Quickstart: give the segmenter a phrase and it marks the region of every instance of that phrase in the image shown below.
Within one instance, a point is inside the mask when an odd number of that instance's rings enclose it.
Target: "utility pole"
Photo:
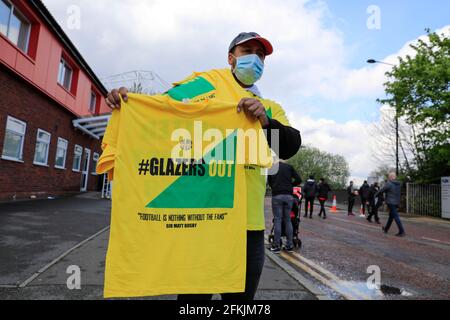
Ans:
[[[395,109],[395,120],[396,140],[396,174],[398,177],[399,173],[399,119],[397,110],[397,106]],[[375,60],[376,59],[370,59],[366,61],[368,62],[366,63],[373,64],[377,63],[382,64],[389,65],[393,67],[395,67],[395,65],[393,64]]]

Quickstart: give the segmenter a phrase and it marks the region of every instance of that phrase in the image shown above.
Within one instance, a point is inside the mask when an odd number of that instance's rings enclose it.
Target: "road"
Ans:
[[[390,235],[383,234],[379,225],[370,224],[360,217],[347,217],[344,211],[329,215],[328,220],[321,220],[315,215],[313,220],[303,219],[300,228],[300,236],[303,242],[302,248],[294,253],[277,255],[267,252],[266,263],[257,296],[260,300],[371,299],[450,299],[450,222],[432,218],[403,218],[408,237],[404,238],[395,237],[396,230],[394,225]],[[0,204],[0,299],[80,299],[89,300],[102,298],[105,258],[109,235],[110,201],[98,199],[98,194],[77,196],[59,199]],[[82,290],[69,290],[66,283],[68,276],[67,267],[79,266],[82,272]],[[369,289],[366,284],[369,276],[367,272],[369,266],[379,266],[382,290]],[[266,209],[267,234],[272,226],[271,202],[268,197]],[[175,297],[155,297],[170,300]],[[387,216],[381,215],[384,222]]]
[[[311,280],[332,299],[450,299],[450,222],[438,219],[416,217],[402,218],[407,234],[406,238],[398,238],[394,236],[397,231],[395,223],[387,236],[381,230],[381,226],[367,222],[364,218],[347,216],[345,212],[329,213],[326,221],[317,216],[319,210],[316,206],[313,220],[302,218],[300,229],[300,237],[303,243],[302,248],[291,254],[282,253],[282,258]],[[380,290],[367,288],[367,280],[374,272],[368,273],[369,266],[377,266],[380,270]],[[266,214],[267,234],[272,226],[271,199],[266,198]],[[386,214],[382,214],[381,219],[384,223],[387,218]]]

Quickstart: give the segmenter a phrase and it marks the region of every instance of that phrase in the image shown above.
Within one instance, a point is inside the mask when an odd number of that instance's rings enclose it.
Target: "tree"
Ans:
[[[374,181],[372,182],[375,182],[382,183],[388,179],[388,175],[392,172],[395,172],[395,169],[390,167],[389,165],[383,164],[382,164],[375,170],[370,173],[370,179],[371,177]]]
[[[396,116],[394,108],[385,108],[381,110],[381,116],[379,121],[371,125],[371,132],[376,138],[370,147],[375,161],[380,164],[380,169],[382,166],[385,170],[390,165],[395,164],[396,158],[396,127],[395,118]],[[419,141],[415,138],[421,129],[418,125],[412,125],[407,123],[405,117],[400,117],[398,129],[399,133],[399,168],[400,176],[410,179],[416,168],[422,165],[419,153]],[[390,170],[395,172],[395,168]]]
[[[132,86],[132,87],[129,88],[129,92],[139,94],[145,93],[144,92],[142,83],[138,82],[140,83],[134,82]]]
[[[345,158],[339,155],[335,155],[324,152],[316,148],[308,147],[304,147],[293,158],[288,161],[299,173],[303,179],[308,178],[311,174],[317,178],[315,179],[325,178],[333,189],[344,189],[350,175],[349,166]]]
[[[414,166],[411,170],[411,177],[418,182],[430,183],[439,181],[442,175],[450,175],[450,38],[442,34],[432,33],[427,29],[427,40],[419,40],[417,44],[410,46],[414,51],[414,56],[409,55],[404,58],[399,58],[399,65],[386,74],[389,79],[385,84],[387,98],[377,100],[382,104],[392,106],[396,111],[398,117],[404,117],[406,121],[414,129],[413,139],[416,150]]]

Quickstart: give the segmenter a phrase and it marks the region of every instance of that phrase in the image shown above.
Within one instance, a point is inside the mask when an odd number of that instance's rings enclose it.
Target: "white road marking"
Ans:
[[[450,245],[450,242],[448,242],[436,239],[424,237],[421,238],[424,240],[435,242],[444,244],[449,245]]]

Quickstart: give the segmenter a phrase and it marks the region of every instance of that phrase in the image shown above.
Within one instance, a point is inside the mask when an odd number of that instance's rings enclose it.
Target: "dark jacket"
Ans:
[[[303,193],[305,196],[305,198],[315,198],[318,191],[318,187],[315,181],[316,180],[309,179],[305,184],[303,188]]]
[[[355,196],[354,191],[357,190],[353,187],[355,186],[349,186],[347,189],[348,196],[349,200],[354,200],[355,198]]]
[[[383,187],[380,191],[375,194],[376,197],[380,194],[386,193],[386,198],[385,200],[388,205],[393,205],[398,206],[400,205],[401,197],[401,183],[397,181],[388,181]]]
[[[330,192],[332,191],[330,186],[326,183],[320,183],[318,187],[318,196],[319,200],[321,198],[328,199],[329,193]]]
[[[360,197],[363,199],[367,199],[369,195],[369,191],[370,187],[369,184],[365,183],[366,184],[363,184],[359,190]]]
[[[375,204],[375,199],[376,201],[375,194],[379,191],[379,187],[371,186],[368,192],[368,196],[367,199],[371,204]]]
[[[282,195],[280,194],[292,195],[293,191],[293,187],[300,185],[302,181],[301,177],[298,174],[292,166],[288,164],[280,162],[279,165],[278,171],[276,175],[270,175],[268,179],[270,187],[271,187],[273,196]]]

